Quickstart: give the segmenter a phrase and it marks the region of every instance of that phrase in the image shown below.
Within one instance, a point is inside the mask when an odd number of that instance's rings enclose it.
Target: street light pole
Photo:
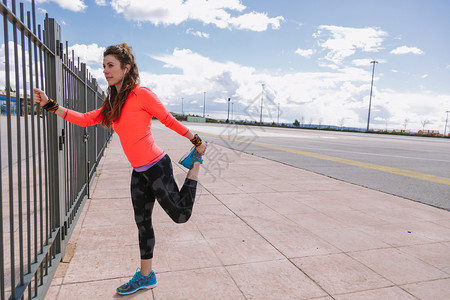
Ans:
[[[446,111],[446,116],[447,114],[446,119],[444,131],[444,136],[445,138],[447,128],[448,116],[448,114],[450,111]]]
[[[264,85],[265,85],[263,82],[262,86],[261,101],[260,117],[260,124],[262,124],[262,116],[263,106],[264,90]]]
[[[370,118],[371,106],[372,94],[373,88],[373,84],[374,74],[375,64],[379,62],[375,61],[372,61],[369,63],[373,64],[372,78],[371,83],[370,97],[369,104],[368,116],[367,127],[367,133],[369,130]]]
[[[280,103],[278,103],[278,110],[277,123],[279,126],[279,122],[280,110]]]
[[[231,121],[233,121],[234,117],[234,113],[233,115],[234,109],[233,110],[234,104],[234,102],[231,102],[232,107],[231,112],[232,110],[231,117]]]
[[[228,98],[228,111],[226,123],[230,122],[229,121],[229,117],[230,107],[230,98]]]
[[[204,92],[204,98],[203,113],[203,118],[205,118],[205,109],[206,101],[205,103],[206,92]]]
[[[182,106],[181,104],[182,108],[181,106],[182,110],[182,114],[184,117],[184,111],[183,102],[184,98],[181,98],[182,102],[181,101]]]

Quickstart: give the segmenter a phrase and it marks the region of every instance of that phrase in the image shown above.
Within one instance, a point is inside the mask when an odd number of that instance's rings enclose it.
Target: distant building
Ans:
[[[391,132],[394,133],[398,133],[407,134],[411,134],[410,130],[395,130],[395,129]]]
[[[22,115],[22,105],[18,105],[17,106],[16,94],[15,92],[11,92],[11,101],[10,103],[11,115],[15,115],[18,114]],[[6,116],[7,114],[7,104],[6,91],[4,90],[0,90],[0,103],[1,115]],[[22,104],[23,100],[24,99],[20,98],[20,103]],[[19,110],[19,111],[16,110],[20,109]]]
[[[438,136],[443,136],[443,134],[440,134],[438,130],[419,130],[418,133],[420,135]]]

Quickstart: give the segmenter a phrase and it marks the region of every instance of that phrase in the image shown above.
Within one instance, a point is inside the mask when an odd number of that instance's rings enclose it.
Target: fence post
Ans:
[[[50,198],[50,202],[53,208],[53,216],[54,223],[51,228],[58,229],[59,236],[55,239],[57,254],[61,253],[61,259],[64,255],[65,251],[65,243],[62,242],[65,238],[66,231],[64,221],[66,209],[65,204],[65,186],[65,177],[64,150],[66,135],[63,120],[55,115],[50,115],[48,119],[49,124],[47,132],[50,146],[48,151],[49,159],[49,180],[51,193]],[[46,18],[48,32],[47,47],[55,54],[49,58],[45,81],[47,94],[58,102],[62,103],[63,97],[62,66],[62,57],[61,28],[53,18]]]

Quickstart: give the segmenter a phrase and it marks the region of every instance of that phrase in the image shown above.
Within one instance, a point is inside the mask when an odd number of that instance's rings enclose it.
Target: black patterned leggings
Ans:
[[[156,199],[164,210],[175,223],[184,223],[191,217],[196,191],[197,181],[186,178],[186,179],[180,191],[174,179],[171,159],[166,154],[159,162],[146,171],[142,172],[133,171],[131,181],[131,193],[136,223],[139,231],[139,242],[141,259],[151,259],[153,256],[153,251],[155,243],[155,237],[152,222],[152,212],[154,205]]]

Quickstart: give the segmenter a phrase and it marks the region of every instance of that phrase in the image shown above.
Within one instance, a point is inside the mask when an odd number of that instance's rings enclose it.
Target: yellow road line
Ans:
[[[218,135],[202,132],[207,135],[230,140],[240,142],[251,144],[262,147],[292,153],[324,160],[336,162],[359,167],[381,171],[389,173],[413,178],[417,179],[441,184],[450,185],[450,178],[442,177],[413,171],[396,168],[387,166],[379,165],[341,158],[326,155],[310,152],[293,149],[260,143],[250,141],[236,138],[231,138],[227,136],[222,135]]]

